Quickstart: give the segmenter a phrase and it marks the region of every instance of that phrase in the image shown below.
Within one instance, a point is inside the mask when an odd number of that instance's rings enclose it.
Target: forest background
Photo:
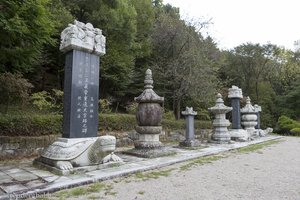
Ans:
[[[300,128],[298,121],[300,117],[300,52],[295,51],[271,44],[258,44],[248,43],[242,44],[230,50],[219,49],[213,38],[209,36],[204,36],[203,31],[210,26],[211,22],[197,19],[181,19],[179,9],[168,4],[164,5],[162,0],[10,0],[0,0],[0,103],[1,119],[5,119],[7,124],[7,115],[18,115],[26,113],[62,114],[62,105],[64,74],[64,55],[59,51],[60,35],[61,31],[76,19],[85,23],[89,22],[101,29],[106,37],[106,55],[101,57],[100,76],[100,113],[133,113],[136,105],[133,101],[134,97],[139,95],[143,89],[143,80],[146,69],[150,68],[153,72],[154,85],[156,93],[165,98],[164,108],[166,117],[180,119],[180,111],[185,110],[185,106],[192,106],[198,113],[197,119],[211,120],[207,108],[214,105],[215,96],[218,91],[223,95],[226,105],[231,105],[227,95],[228,89],[234,84],[242,89],[244,97],[250,96],[252,103],[262,106],[262,127],[277,127],[278,118],[288,120],[289,124],[296,123],[296,127]],[[246,103],[243,98],[242,106]]]

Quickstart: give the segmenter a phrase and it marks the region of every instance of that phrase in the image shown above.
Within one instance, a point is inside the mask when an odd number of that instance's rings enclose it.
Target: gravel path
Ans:
[[[186,170],[180,170],[180,167],[193,162],[192,161],[167,167],[156,171],[158,174],[146,172],[138,176],[134,175],[103,182],[106,188],[100,192],[77,197],[73,196],[68,199],[84,199],[131,200],[135,199],[158,200],[186,200],[190,199],[197,200],[232,200],[237,199],[258,200],[280,200],[285,199],[296,200],[300,200],[300,138],[292,137],[281,139],[281,142],[250,153],[224,153],[225,157],[203,165],[196,165]],[[157,178],[147,178],[149,174]],[[86,189],[88,186],[82,187]]]

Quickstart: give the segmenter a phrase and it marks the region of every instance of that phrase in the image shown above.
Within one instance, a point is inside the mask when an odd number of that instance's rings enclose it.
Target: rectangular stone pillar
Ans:
[[[96,137],[98,128],[98,99],[99,77],[99,57],[100,56],[79,50],[71,50],[66,54],[65,73],[64,91],[63,130],[63,138],[75,138]]]

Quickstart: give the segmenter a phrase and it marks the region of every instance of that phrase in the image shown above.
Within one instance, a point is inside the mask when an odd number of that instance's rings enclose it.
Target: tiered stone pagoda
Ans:
[[[139,104],[137,109],[136,116],[137,123],[136,130],[138,134],[138,139],[134,143],[135,148],[123,153],[125,153],[141,157],[145,157],[150,158],[168,155],[172,153],[165,148],[160,141],[159,136],[161,134],[162,130],[161,122],[163,113],[163,109],[161,105],[163,104],[164,98],[157,95],[153,90],[153,85],[152,72],[149,68],[146,72],[144,83],[144,90],[141,95],[135,98],[135,101]]]
[[[230,112],[232,109],[232,107],[228,107],[224,105],[224,102],[220,93],[218,93],[216,97],[217,97],[215,106],[208,109],[211,113],[215,114],[215,117],[213,121],[213,128],[212,141],[210,142],[217,143],[228,143],[232,140],[231,139],[229,132],[227,128],[230,124],[229,120],[226,119],[226,113]]]
[[[259,136],[259,133],[256,129],[255,131],[255,127],[257,124],[257,110],[251,105],[251,101],[250,97],[247,97],[246,102],[246,106],[241,109],[242,117],[242,124],[249,135],[252,139]]]

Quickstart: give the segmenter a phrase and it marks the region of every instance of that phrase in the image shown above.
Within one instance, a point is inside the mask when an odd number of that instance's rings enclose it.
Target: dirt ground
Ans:
[[[230,152],[215,156],[174,165],[151,172],[140,173],[126,177],[119,178],[102,182],[93,186],[86,186],[56,193],[55,199],[82,199],[133,200],[137,199],[156,200],[227,200],[241,199],[254,200],[300,200],[300,137],[285,137],[278,143],[270,145],[258,150],[251,150],[247,152]]]

